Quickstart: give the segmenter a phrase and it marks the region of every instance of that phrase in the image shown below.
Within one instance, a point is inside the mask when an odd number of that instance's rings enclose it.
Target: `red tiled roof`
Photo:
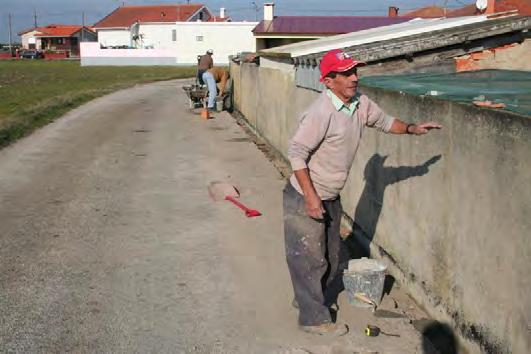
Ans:
[[[409,20],[409,18],[401,17],[340,16],[279,16],[270,21],[262,21],[253,29],[254,35],[265,34],[304,34],[308,35],[312,34],[319,35],[337,34],[348,33],[378,27],[401,23]]]
[[[426,18],[443,17],[448,17],[471,16],[481,14],[474,4],[468,5],[461,8],[447,11],[446,16],[444,13],[444,9],[436,6],[426,7],[404,14],[404,16],[411,17],[422,17]],[[494,12],[503,12],[515,10],[518,10],[520,15],[529,16],[531,15],[531,2],[528,0],[496,0]]]
[[[171,22],[186,21],[195,13],[205,5],[199,4],[191,4],[189,5],[172,5],[150,6],[124,6],[118,8],[94,25],[95,28],[106,28],[129,27],[136,22]]]
[[[63,25],[53,24],[43,27],[38,27],[34,29],[41,33],[36,34],[37,37],[69,37],[73,35],[77,32],[81,30],[82,26],[76,25]],[[91,30],[87,26],[86,29]]]
[[[231,18],[229,17],[222,18],[218,16],[213,16],[209,18],[208,22],[231,22]]]
[[[28,28],[21,31],[17,32],[17,35],[21,36],[26,33],[33,31],[37,31],[38,30],[34,27],[30,28]]]
[[[411,17],[432,18],[443,17],[445,16],[445,12],[443,8],[436,6],[430,6],[422,8],[407,13],[402,16]]]
[[[518,10],[519,15],[530,16],[531,14],[531,1],[527,0],[497,0],[495,3],[495,12],[502,12]],[[480,12],[476,10],[475,5],[470,5],[450,12],[451,17],[457,16],[461,16],[474,15]]]

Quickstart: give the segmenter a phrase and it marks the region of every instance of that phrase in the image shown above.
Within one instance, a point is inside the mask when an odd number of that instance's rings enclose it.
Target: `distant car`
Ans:
[[[23,50],[20,54],[21,59],[22,58],[31,59],[40,59],[44,58],[44,55],[42,51],[31,49],[27,50]]]

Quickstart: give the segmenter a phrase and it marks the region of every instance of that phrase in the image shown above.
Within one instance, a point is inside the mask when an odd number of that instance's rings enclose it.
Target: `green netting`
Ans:
[[[429,95],[451,100],[470,103],[477,100],[487,100],[497,103],[503,103],[507,106],[504,109],[531,116],[531,72],[523,71],[495,70],[481,70],[481,71],[446,74],[415,74],[384,76],[374,76],[362,77],[360,81],[363,85],[390,89],[418,95]]]

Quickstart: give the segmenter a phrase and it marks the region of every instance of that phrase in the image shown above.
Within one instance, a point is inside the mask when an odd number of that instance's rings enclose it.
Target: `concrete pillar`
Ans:
[[[222,19],[226,18],[225,17],[225,8],[221,7],[220,10],[220,16],[218,16]]]

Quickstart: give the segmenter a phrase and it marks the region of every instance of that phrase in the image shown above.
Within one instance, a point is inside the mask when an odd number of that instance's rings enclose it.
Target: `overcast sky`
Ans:
[[[13,41],[21,41],[16,33],[24,29],[33,27],[34,21],[34,13],[37,12],[37,25],[42,26],[53,23],[66,24],[81,24],[83,11],[85,15],[85,23],[90,26],[124,3],[128,5],[171,4],[182,3],[187,1],[155,0],[16,0],[0,0],[0,42],[7,42],[9,34],[8,15],[12,14],[12,27]],[[475,2],[471,0],[337,0],[333,1],[321,0],[275,0],[275,15],[347,15],[356,16],[387,15],[388,6],[398,6],[402,13],[424,6],[435,5],[444,6],[445,2],[449,8],[459,7]],[[254,21],[256,16],[259,20],[263,16],[262,7],[263,1],[235,0],[210,0],[206,1],[192,1],[192,3],[205,3],[211,11],[217,14],[220,7],[225,7],[229,16],[236,20],[245,20]],[[257,12],[253,3],[257,4]]]

